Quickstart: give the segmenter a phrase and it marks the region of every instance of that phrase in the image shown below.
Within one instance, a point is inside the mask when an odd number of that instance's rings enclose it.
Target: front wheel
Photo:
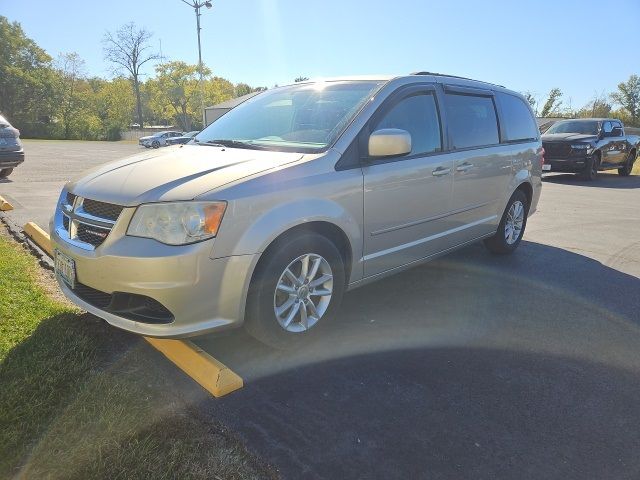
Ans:
[[[631,174],[634,164],[636,157],[635,152],[630,152],[627,158],[624,166],[618,169],[618,174],[621,176],[628,176]]]
[[[341,301],[345,283],[345,270],[342,258],[335,245],[325,237],[314,233],[304,233],[283,242],[271,251],[259,266],[251,284],[244,327],[253,336],[262,342],[277,348],[293,347],[302,343],[318,330],[321,324],[326,324]]]
[[[597,177],[598,171],[600,164],[600,159],[599,155],[595,154],[590,158],[589,158],[585,164],[584,170],[580,173],[580,177],[584,180],[589,181],[594,181]]]
[[[13,171],[15,169],[11,168],[7,168],[3,169],[0,169],[0,178],[5,178],[9,176]]]
[[[152,146],[155,150],[156,149],[160,147],[160,143],[157,141],[153,141]]]
[[[527,197],[522,190],[516,190],[510,199],[506,207],[497,230],[493,236],[483,241],[489,251],[496,254],[510,254],[517,248],[524,234],[529,207]]]

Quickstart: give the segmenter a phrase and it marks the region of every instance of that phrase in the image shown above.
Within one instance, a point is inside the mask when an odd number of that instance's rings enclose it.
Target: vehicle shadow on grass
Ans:
[[[140,337],[123,332],[88,314],[66,313],[43,320],[30,336],[10,351],[0,366],[0,478],[46,478],[73,479],[106,478],[215,478],[276,478],[273,470],[248,453],[239,441],[226,434],[215,419],[208,418],[179,401],[173,389],[174,372],[158,352],[154,350]]]
[[[579,175],[569,173],[565,174],[557,173],[559,174],[543,175],[543,182],[569,185],[600,188],[625,189],[635,189],[640,188],[640,175],[632,175],[625,177],[620,176],[616,173],[604,173],[600,172],[594,181],[586,181],[580,178]]]
[[[274,351],[239,331],[222,337],[201,337],[194,341],[246,378],[245,388],[221,400],[200,400],[200,408],[232,425],[257,453],[275,463],[288,478],[624,478],[639,473],[640,423],[640,357],[636,351],[640,340],[640,280],[586,257],[557,248],[524,241],[516,255],[493,257],[477,244],[442,259],[348,293],[335,321],[313,342],[295,351]]]

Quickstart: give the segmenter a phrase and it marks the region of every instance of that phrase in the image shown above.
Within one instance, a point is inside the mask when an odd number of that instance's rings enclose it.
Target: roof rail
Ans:
[[[439,76],[467,80],[473,81],[490,85],[494,85],[503,88],[507,88],[502,85],[477,80],[466,77],[459,76],[432,72],[424,71],[419,71],[417,72],[412,72],[411,75],[424,75]]]

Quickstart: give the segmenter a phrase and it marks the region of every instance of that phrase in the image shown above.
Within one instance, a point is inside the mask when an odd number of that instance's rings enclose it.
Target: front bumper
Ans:
[[[564,172],[577,173],[583,171],[588,161],[592,157],[588,156],[583,156],[579,157],[560,158],[545,158],[545,165],[551,165],[551,172]]]
[[[24,152],[22,149],[18,151],[0,151],[0,169],[9,168],[13,168],[24,162]]]
[[[56,229],[55,216],[50,225],[52,246],[74,260],[78,284],[109,294],[120,292],[150,297],[170,311],[174,318],[171,323],[148,323],[130,319],[110,311],[109,307],[100,308],[81,296],[78,289],[73,290],[62,280],[58,278],[61,290],[74,303],[85,310],[105,320],[112,325],[134,333],[155,337],[179,338],[236,327],[243,323],[246,298],[251,273],[259,255],[246,255],[212,259],[212,249],[215,239],[184,246],[171,246],[162,244],[154,240],[126,236],[126,228],[135,209],[125,209],[104,243],[93,250],[85,250],[66,241]]]

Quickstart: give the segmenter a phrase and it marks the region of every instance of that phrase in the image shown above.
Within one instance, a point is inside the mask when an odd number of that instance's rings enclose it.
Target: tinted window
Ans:
[[[513,141],[535,139],[538,135],[537,127],[531,114],[529,109],[523,100],[515,96],[506,94],[499,94],[504,124],[506,131],[506,140]]]
[[[499,143],[498,127],[494,104],[492,98],[468,95],[452,94],[446,94],[446,108],[449,130],[453,143],[453,147],[458,149],[463,148],[491,145]]]
[[[612,131],[613,127],[612,123],[608,121],[603,123],[603,129],[605,133],[609,133]]]
[[[412,149],[411,154],[431,153],[441,151],[441,138],[440,127],[435,99],[432,94],[420,94],[404,98],[392,107],[377,124],[374,130],[392,128],[405,130],[410,133],[412,141]]]

